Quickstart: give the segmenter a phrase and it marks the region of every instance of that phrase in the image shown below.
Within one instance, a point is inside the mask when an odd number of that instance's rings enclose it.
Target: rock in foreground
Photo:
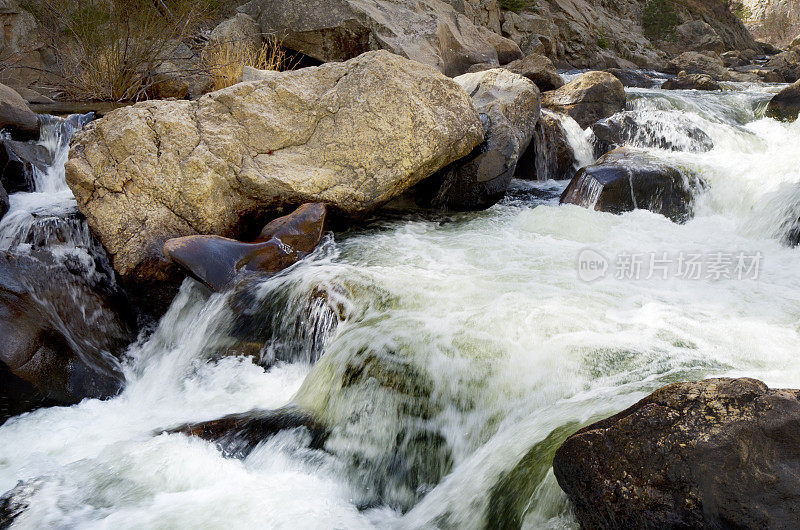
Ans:
[[[608,117],[625,109],[626,97],[623,85],[618,78],[607,72],[592,71],[584,74],[556,90],[542,94],[542,106],[558,112],[567,114],[577,121],[582,128],[588,127],[598,120]]]
[[[574,177],[561,196],[561,203],[575,204],[591,209],[619,214],[637,209],[646,209],[663,215],[676,222],[684,222],[691,217],[693,204],[693,190],[699,186],[699,182],[693,177],[686,177],[678,170],[641,151],[628,148],[618,148],[603,156],[594,164],[581,169]]]
[[[800,518],[800,391],[770,389],[759,380],[744,379],[712,379],[696,382],[675,383],[664,387],[619,414],[583,428],[567,439],[555,454],[553,469],[559,484],[574,505],[576,514],[583,528],[794,528]]]
[[[766,108],[766,115],[773,118],[785,121],[792,121],[796,120],[800,111],[800,80],[783,89],[771,99]]]
[[[0,422],[10,416],[47,404],[73,404],[86,397],[101,398],[112,396],[120,389],[123,380],[117,355],[136,337],[136,322],[124,294],[117,289],[112,280],[96,270],[97,264],[86,265],[79,256],[63,261],[46,250],[34,250],[27,254],[0,253],[0,386]]]
[[[126,283],[168,280],[161,248],[168,238],[209,233],[238,239],[244,224],[250,225],[283,207],[309,202],[323,202],[352,215],[374,209],[448,164],[470,153],[483,139],[483,126],[469,97],[460,86],[432,68],[380,50],[346,62],[288,72],[264,72],[263,80],[241,83],[193,101],[146,102],[112,112],[75,135],[65,175],[90,226],[110,254],[114,266]]]

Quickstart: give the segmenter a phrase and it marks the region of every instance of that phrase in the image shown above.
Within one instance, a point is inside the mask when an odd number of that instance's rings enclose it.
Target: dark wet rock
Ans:
[[[764,41],[756,41],[757,48],[760,48],[760,52],[765,55],[769,56],[773,56],[778,54],[783,51],[772,44]]]
[[[599,120],[612,115],[625,109],[626,96],[622,83],[613,75],[606,72],[592,71],[584,74],[555,91],[542,93],[542,106],[555,111],[567,114],[577,121],[582,128],[588,127]]]
[[[651,114],[643,114],[638,112],[626,111],[600,121],[592,126],[595,139],[595,155],[599,156],[624,145],[646,148],[652,147],[677,151],[703,152],[711,150],[714,146],[713,141],[705,132],[682,115],[657,113]]]
[[[518,161],[529,144],[540,115],[539,92],[535,84],[528,79],[504,69],[494,69],[460,76],[454,79],[471,97],[484,125],[485,140],[475,148],[470,155],[446,167],[416,187],[413,193],[418,203],[423,206],[452,210],[478,210],[490,207],[503,197],[514,174]]]
[[[6,85],[0,84],[0,129],[8,129],[15,138],[23,140],[30,139],[38,139],[39,135],[39,119],[37,115],[29,109],[25,100],[15,91]]]
[[[795,528],[800,514],[800,390],[770,389],[762,382],[749,378],[735,379],[722,378],[695,382],[674,383],[661,388],[626,410],[577,431],[556,452],[552,467],[556,478],[574,506],[576,515],[583,528]]]
[[[188,424],[168,430],[169,433],[180,433],[214,442],[229,456],[244,457],[257,446],[282,431],[292,429],[306,429],[311,436],[309,447],[317,449],[322,447],[328,435],[328,430],[310,415],[296,407],[288,406],[277,410],[255,410],[243,413],[229,415],[215,420]]]
[[[536,126],[534,136],[529,146],[518,163],[515,177],[525,180],[546,180],[550,179],[559,180],[572,178],[576,171],[577,160],[574,152],[567,139],[567,134],[559,118],[553,113],[545,110]]]
[[[682,71],[680,74],[666,81],[662,84],[661,88],[667,90],[677,90],[688,89],[708,91],[718,91],[723,89],[711,76],[704,74],[688,74]]]
[[[651,88],[657,85],[658,81],[646,73],[636,69],[613,68],[605,70],[619,79],[622,83],[624,87]]]
[[[766,108],[766,116],[785,121],[792,121],[796,120],[800,111],[800,80],[783,89],[771,99]]]
[[[684,176],[680,171],[641,151],[628,148],[619,148],[601,157],[595,164],[585,167],[578,172],[564,191],[561,197],[561,204],[574,204],[597,210],[619,214],[637,209],[646,209],[666,216],[675,222],[684,222],[692,216],[693,198],[693,190],[701,185],[699,180],[692,176]]]
[[[550,58],[539,54],[534,53],[528,55],[522,59],[516,60],[502,67],[529,79],[535,83],[540,91],[546,91],[558,89],[564,85],[564,82]]]
[[[8,211],[10,206],[9,203],[9,198],[7,193],[1,182],[0,182],[0,219],[2,219]]]
[[[38,491],[44,482],[40,479],[25,481],[20,481],[15,487],[4,494],[0,498],[0,529],[10,528],[17,518],[29,508],[31,499]]]
[[[75,403],[86,397],[103,398],[116,394],[123,382],[117,355],[136,337],[136,322],[125,296],[114,283],[113,276],[99,270],[100,265],[89,256],[77,252],[73,255],[61,256],[42,249],[35,249],[27,253],[0,253],[0,348],[0,420],[43,405]]]
[[[43,146],[35,143],[10,140],[0,140],[0,182],[6,189],[7,193],[24,192],[34,191],[34,171],[44,171],[53,162],[51,153]]]
[[[217,236],[197,235],[171,239],[164,244],[164,255],[199,281],[215,291],[220,291],[231,285],[239,274],[255,273],[260,276],[276,274],[308,255],[319,244],[324,228],[327,210],[323,203],[309,203],[301,206],[289,215],[274,220],[265,226],[257,240],[247,243]]]

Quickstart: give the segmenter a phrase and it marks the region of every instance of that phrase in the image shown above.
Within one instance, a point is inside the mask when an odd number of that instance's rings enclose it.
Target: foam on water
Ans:
[[[433,527],[480,528],[514,520],[528,528],[575,528],[575,521],[549,467],[555,447],[577,427],[620,410],[667,382],[723,375],[757,377],[774,387],[800,387],[798,309],[800,305],[799,250],[783,245],[775,219],[798,203],[800,125],[760,119],[760,107],[774,87],[736,86],[736,91],[712,93],[633,90],[630,111],[683,114],[713,139],[714,149],[704,153],[648,149],[654,155],[698,173],[708,186],[697,202],[695,218],[681,226],[645,210],[616,215],[556,203],[554,182],[538,183],[540,200],[510,200],[485,212],[389,220],[337,236],[310,259],[248,290],[248,306],[235,304],[236,292],[212,295],[188,280],[156,330],[131,348],[126,362],[127,386],[122,395],[107,401],[87,400],[75,406],[44,409],[13,419],[0,428],[0,491],[19,481],[43,477],[29,508],[16,522],[21,527],[232,527],[264,525],[279,528]],[[759,278],[738,280],[618,279],[613,274],[593,283],[581,282],[576,272],[576,256],[588,246],[612,260],[622,252],[744,251],[763,255]],[[303,430],[285,432],[260,446],[244,460],[226,459],[213,445],[178,434],[153,435],[165,428],[257,408],[277,408],[289,403],[299,403],[332,429],[324,451],[312,450]],[[298,353],[265,369],[246,358],[220,355],[241,307],[266,312],[260,328],[270,327],[268,316],[279,307],[306,308],[281,314],[288,322],[307,311],[309,299],[322,299],[331,312],[319,311],[312,327],[324,330],[317,338],[302,337],[295,325],[271,328],[264,338],[274,351]]]

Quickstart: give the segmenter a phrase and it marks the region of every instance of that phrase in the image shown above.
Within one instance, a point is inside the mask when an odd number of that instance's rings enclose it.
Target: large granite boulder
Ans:
[[[800,515],[800,390],[770,389],[762,382],[749,378],[735,379],[722,378],[669,384],[624,411],[581,429],[566,440],[555,453],[553,468],[556,479],[571,501],[581,526],[588,529],[599,528],[794,528]]]
[[[482,72],[465,74],[454,79],[471,96],[485,126],[485,140],[468,156],[448,166],[435,175],[420,184],[415,191],[418,201],[426,206],[455,210],[476,210],[488,208],[503,197],[514,174],[517,162],[529,144],[540,115],[539,92],[535,84],[526,78],[500,68]]]
[[[800,111],[800,80],[784,88],[769,101],[766,110],[766,116],[785,121],[792,121],[796,120]]]
[[[39,135],[39,119],[37,115],[29,109],[25,100],[14,90],[6,85],[0,84],[0,129],[7,128],[15,135],[23,139],[31,138],[36,139]]]
[[[529,79],[535,83],[540,91],[548,91],[557,89],[563,86],[564,82],[553,63],[551,59],[543,55],[532,53],[521,59],[514,61],[504,66],[505,69]]]
[[[624,87],[617,77],[607,72],[593,71],[584,74],[556,90],[542,94],[542,106],[558,112],[567,114],[577,121],[580,126],[584,128],[599,120],[612,115],[625,109],[626,97]]]
[[[313,0],[253,0],[239,8],[258,22],[263,34],[275,34],[284,46],[324,62],[348,60],[370,50],[384,49],[419,62],[430,65],[449,76],[464,74],[471,65],[484,62],[496,65],[504,64],[523,57],[517,44],[485,27],[473,23],[468,16],[460,13],[447,3],[440,0],[331,0],[324,2]]]
[[[683,222],[689,219],[693,212],[693,191],[700,186],[700,182],[692,175],[684,175],[679,171],[643,151],[623,147],[610,152],[600,158],[596,163],[581,169],[574,177],[562,194],[560,202],[564,204],[575,204],[591,209],[619,214],[637,209],[646,209],[663,215],[676,222]]]
[[[74,135],[65,176],[89,225],[111,255],[113,265],[125,282],[156,282],[170,279],[161,250],[166,239],[204,233],[240,239],[244,227],[272,216],[282,208],[308,202],[324,202],[342,213],[359,214],[375,209],[448,164],[470,153],[483,139],[483,126],[470,98],[459,85],[428,66],[382,51],[368,53],[344,63],[334,63],[288,72],[263,72],[261,81],[243,82],[192,101],[145,102],[111,112]]]

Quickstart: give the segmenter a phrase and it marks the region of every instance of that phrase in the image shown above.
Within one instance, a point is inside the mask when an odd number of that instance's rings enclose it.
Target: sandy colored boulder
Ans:
[[[0,84],[0,128],[10,128],[23,136],[32,136],[38,138],[39,130],[39,119],[37,115],[29,109],[24,98],[11,88],[5,85]]]
[[[272,215],[286,207],[308,202],[323,202],[342,212],[354,214],[373,210],[441,168],[466,155],[483,140],[483,127],[471,100],[459,85],[428,66],[382,51],[368,53],[345,63],[335,63],[289,72],[263,72],[263,80],[240,83],[193,101],[158,101],[142,103],[111,112],[75,135],[66,168],[66,178],[91,228],[111,255],[114,267],[125,281],[144,282],[167,279],[161,247],[168,238],[205,233],[238,239],[244,225]]]
[[[556,90],[542,93],[542,106],[552,110],[570,115],[583,128],[587,127],[599,120],[612,115],[625,109],[626,97],[624,87],[618,78],[608,72],[592,71],[584,74]]]

